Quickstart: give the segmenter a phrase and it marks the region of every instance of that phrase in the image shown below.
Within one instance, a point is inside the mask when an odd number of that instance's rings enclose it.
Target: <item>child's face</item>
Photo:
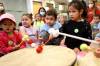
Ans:
[[[78,10],[72,6],[69,6],[69,15],[72,20],[76,21],[80,19],[81,14],[82,13],[78,11],[80,10]]]
[[[25,27],[30,27],[32,22],[32,21],[29,17],[25,16],[22,16],[22,20],[20,21],[22,21],[22,25]]]
[[[4,19],[1,25],[2,25],[2,27],[3,31],[8,32],[13,32],[13,31],[15,27],[14,21],[13,23],[12,21],[8,19]]]
[[[40,12],[39,12],[41,16],[44,16],[46,14],[44,9],[40,9]]]
[[[50,15],[51,16],[47,15],[46,14],[45,21],[49,26],[53,26],[53,24],[54,24],[56,19],[55,18],[54,16]]]
[[[64,24],[65,20],[66,22],[66,17],[64,16],[60,16],[59,19],[60,23],[63,24]]]
[[[89,8],[93,8],[94,5],[92,1],[90,1],[88,6]]]
[[[99,17],[96,16],[92,19],[94,19],[95,23],[100,22],[100,21]]]

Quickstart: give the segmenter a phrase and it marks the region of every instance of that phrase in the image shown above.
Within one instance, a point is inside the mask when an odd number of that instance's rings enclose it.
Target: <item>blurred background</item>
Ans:
[[[26,12],[31,13],[33,13],[33,18],[35,13],[36,14],[38,12],[39,8],[43,6],[46,10],[51,9],[53,8],[57,10],[57,13],[67,13],[67,6],[70,1],[73,1],[71,0],[0,0],[1,3],[3,3],[5,8],[6,12],[9,12],[15,15],[17,22],[17,23],[20,22],[20,18],[22,14]],[[100,0],[91,0],[99,4],[100,7]],[[92,1],[90,0],[84,0],[88,6],[89,1]]]

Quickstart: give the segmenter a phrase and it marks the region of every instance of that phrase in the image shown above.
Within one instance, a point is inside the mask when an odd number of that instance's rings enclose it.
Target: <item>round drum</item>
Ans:
[[[96,58],[96,57],[93,52],[89,52],[86,56],[80,59],[77,63],[78,65],[76,66],[100,66],[100,58]]]
[[[48,45],[50,46],[45,46],[44,45],[43,50],[41,53],[38,53],[36,52],[36,48],[27,48],[21,49],[17,51],[12,52],[0,58],[0,66],[71,66],[74,62],[76,58],[76,55],[73,50],[70,49],[65,47],[59,46],[54,46]]]

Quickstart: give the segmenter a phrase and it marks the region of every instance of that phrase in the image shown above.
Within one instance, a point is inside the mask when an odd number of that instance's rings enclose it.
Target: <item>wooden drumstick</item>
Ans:
[[[28,35],[24,35],[21,42],[20,42],[19,46],[21,46],[25,40],[29,40],[29,36]]]
[[[20,47],[24,41],[22,40],[19,45]]]

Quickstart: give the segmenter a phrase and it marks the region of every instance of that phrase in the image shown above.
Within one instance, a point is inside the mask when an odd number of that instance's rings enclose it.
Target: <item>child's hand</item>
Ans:
[[[17,46],[13,47],[13,51],[18,50],[20,47],[20,45],[15,45]]]
[[[65,40],[63,40],[65,39],[61,40],[60,45],[61,46],[67,46],[65,44]]]
[[[54,38],[52,34],[50,34],[49,37],[50,40]]]
[[[74,48],[74,52],[77,54],[81,51],[77,48]]]

